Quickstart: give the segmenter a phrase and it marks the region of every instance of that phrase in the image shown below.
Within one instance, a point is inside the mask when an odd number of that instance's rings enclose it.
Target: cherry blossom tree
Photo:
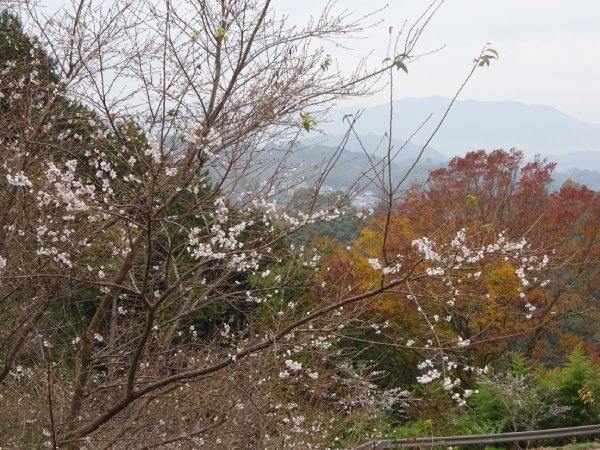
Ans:
[[[346,325],[363,321],[362,305],[426,277],[441,277],[450,271],[476,271],[485,257],[507,257],[533,264],[525,242],[510,243],[502,236],[473,249],[461,233],[449,246],[424,237],[413,244],[419,260],[404,266],[402,256],[365,261],[372,281],[365,289],[340,283],[328,291],[306,281],[328,268],[321,263],[322,248],[296,247],[286,238],[309,223],[336,220],[358,186],[355,182],[336,204],[318,211],[316,197],[344,146],[343,141],[332,158],[314,170],[300,171],[287,162],[303,133],[312,131],[333,101],[370,92],[416,57],[415,46],[436,5],[428,10],[416,26],[403,31],[406,43],[373,70],[362,60],[350,75],[339,72],[320,44],[360,33],[369,19],[334,13],[331,5],[303,27],[293,27],[271,10],[271,1],[122,1],[97,4],[83,0],[49,18],[32,4],[23,2],[18,9],[27,33],[14,15],[4,13],[0,78],[0,150],[3,154],[0,178],[0,372],[3,430],[0,435],[5,445],[59,448],[214,448],[257,447],[323,448],[347,431],[347,423],[367,423],[378,410],[407,408],[411,399],[405,391],[378,389],[368,364],[355,364],[355,353],[337,346]],[[304,210],[293,214],[281,204],[282,195],[308,179],[315,194]],[[390,166],[394,153],[391,147],[387,158],[365,169],[366,180],[381,177]],[[439,342],[431,348],[466,347],[469,342]],[[439,349],[443,369],[453,364]],[[492,57],[484,52],[474,67]]]

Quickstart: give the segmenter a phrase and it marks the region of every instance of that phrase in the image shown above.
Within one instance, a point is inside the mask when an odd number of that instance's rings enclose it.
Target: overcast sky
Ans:
[[[396,83],[395,97],[452,96],[466,76],[473,60],[487,41],[500,53],[500,59],[477,73],[463,92],[461,98],[483,100],[508,100],[552,106],[569,115],[588,122],[600,123],[600,0],[446,0],[432,20],[419,46],[420,51],[425,52],[445,46],[440,52],[422,59],[409,68],[409,76]],[[374,49],[373,62],[381,61],[385,55],[388,29],[392,25],[398,30],[404,21],[411,23],[419,16],[430,2],[424,0],[390,0],[386,9],[377,16],[383,21],[381,25],[368,32],[365,39],[344,43],[353,49],[349,51],[338,50],[334,53],[342,69],[350,68],[352,62]],[[273,0],[276,11],[288,13],[294,22],[300,23],[311,14],[318,15],[327,0]],[[387,2],[380,0],[339,0],[335,7],[339,11],[346,9],[355,10],[359,16],[384,6]],[[354,104],[367,105],[384,103],[388,94],[384,94],[354,102]]]
[[[418,48],[422,53],[445,46],[442,50],[409,66],[409,75],[399,77],[394,94],[396,98],[439,95],[451,97],[463,81],[471,67],[471,63],[488,41],[499,53],[501,58],[489,67],[478,71],[463,92],[461,99],[521,101],[525,103],[548,105],[576,118],[589,122],[600,123],[600,0],[446,0],[428,26]],[[429,0],[338,0],[334,7],[335,11],[354,10],[357,17],[387,6],[384,10],[375,16],[382,23],[365,34],[364,39],[343,42],[352,50],[331,50],[343,70],[350,70],[353,63],[373,50],[372,62],[379,65],[385,56],[389,25],[399,30],[404,22],[413,23],[430,4]],[[273,0],[272,4],[277,12],[287,14],[294,23],[300,25],[312,15],[318,16],[329,0]],[[372,97],[355,100],[352,104],[364,106],[384,103],[389,93],[383,93]],[[53,9],[64,5],[65,0],[42,0],[41,3]]]

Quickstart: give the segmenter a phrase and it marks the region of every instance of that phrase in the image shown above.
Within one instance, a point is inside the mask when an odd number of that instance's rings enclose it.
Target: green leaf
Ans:
[[[401,69],[407,74],[408,74],[408,70],[403,60],[404,59],[404,55],[397,55],[394,60],[394,64],[398,70]]]
[[[489,224],[485,224],[481,225],[482,230],[486,232],[487,232],[491,231],[492,227],[492,225],[488,223]]]
[[[328,54],[325,59],[323,63],[320,66],[321,70],[323,71],[327,71],[330,66],[332,62],[331,56]]]
[[[479,67],[488,66],[490,66],[491,60],[498,59],[498,53],[495,49],[491,48],[487,48],[489,49],[485,49],[481,56],[475,60],[474,61]]]
[[[477,200],[477,196],[473,195],[468,195],[467,198],[467,206],[472,206],[476,204],[478,199]]]
[[[312,115],[308,113],[300,112],[300,116],[302,121],[302,125],[304,129],[308,132],[313,128],[315,127],[317,122],[315,117]]]
[[[229,37],[229,35],[225,29],[222,26],[218,26],[216,30],[216,35],[217,39],[222,39],[226,42],[228,41]]]
[[[199,39],[201,35],[200,31],[195,30],[190,33],[191,38],[195,40]]]

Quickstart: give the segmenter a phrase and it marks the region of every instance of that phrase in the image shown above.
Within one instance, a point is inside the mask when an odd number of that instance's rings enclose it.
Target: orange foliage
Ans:
[[[534,278],[536,282],[524,289],[515,272],[517,266],[514,260],[498,258],[481,266],[481,275],[456,271],[445,275],[451,285],[434,276],[426,277],[386,293],[371,306],[370,313],[392,321],[394,330],[411,330],[411,334],[432,337],[432,324],[437,335],[458,336],[478,344],[471,349],[469,356],[482,366],[512,349],[520,349],[530,356],[545,355],[562,344],[571,348],[579,338],[566,331],[561,320],[592,306],[590,292],[600,287],[594,272],[598,270],[600,258],[600,201],[595,193],[584,187],[566,185],[557,193],[548,193],[554,164],[540,159],[522,166],[522,152],[497,150],[488,154],[482,151],[468,153],[464,158],[455,157],[446,168],[432,171],[425,189],[414,188],[398,202],[388,219],[386,214],[379,215],[363,228],[351,251],[337,251],[332,255],[330,272],[324,274],[322,279],[334,284],[343,283],[365,289],[374,287],[382,277],[366,263],[369,258],[377,258],[384,266],[401,260],[404,270],[418,271],[422,266],[412,246],[413,239],[428,236],[438,242],[451,242],[459,229],[465,229],[473,249],[495,242],[500,232],[515,242],[525,237],[532,251],[550,256],[550,264]],[[552,281],[543,287],[538,286],[542,276]],[[426,312],[427,320],[420,319],[419,307]],[[525,305],[536,307],[530,318]],[[419,304],[410,299],[413,293],[418,293]],[[461,291],[454,299],[453,291]],[[389,231],[384,241],[386,227]]]

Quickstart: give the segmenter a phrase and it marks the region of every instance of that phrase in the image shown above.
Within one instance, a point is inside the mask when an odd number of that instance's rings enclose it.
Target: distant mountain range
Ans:
[[[459,100],[454,104],[443,125],[429,145],[437,151],[427,152],[435,158],[436,153],[441,153],[448,158],[457,155],[463,155],[469,151],[483,149],[487,150],[516,148],[524,151],[525,155],[530,158],[537,154],[544,156],[554,155],[554,161],[565,155],[559,162],[559,170],[574,168],[600,171],[600,124],[590,124],[571,117],[551,107],[504,101],[500,102],[467,100]],[[406,140],[431,114],[431,117],[410,142],[416,145],[424,143],[438,123],[451,99],[440,97],[410,98],[394,101],[393,137]],[[389,104],[366,108],[354,107],[337,108],[331,111],[330,122],[323,124],[323,131],[330,136],[340,136],[345,130],[343,116],[362,110],[362,114],[356,125],[357,134],[365,135],[382,136],[389,131]]]
[[[532,160],[536,154],[558,164],[554,174],[554,188],[558,188],[565,180],[571,179],[600,192],[600,124],[590,124],[568,116],[551,107],[511,102],[492,102],[465,100],[455,102],[444,123],[423,154],[420,161],[411,177],[412,181],[425,180],[429,170],[445,165],[455,155],[461,156],[470,151],[483,149],[489,151],[500,148],[516,148],[524,152],[526,160]],[[382,105],[367,108],[349,107],[333,109],[330,114],[330,121],[320,124],[324,134],[310,136],[301,142],[306,148],[295,157],[313,162],[317,156],[326,158],[342,140],[345,129],[344,116],[361,111],[361,116],[355,126],[358,137],[352,136],[348,141],[340,161],[341,165],[331,173],[328,183],[335,187],[345,186],[368,165],[367,153],[377,159],[385,156],[388,149],[389,117],[389,105]],[[450,103],[450,99],[441,97],[420,98],[409,98],[393,102],[392,154],[402,147],[395,159],[395,172],[405,170],[414,161]],[[410,142],[403,141],[413,135]],[[419,132],[414,132],[425,122]]]
[[[363,155],[369,154],[378,157],[382,157],[387,155],[389,141],[385,133],[378,135],[374,133],[369,133],[356,136],[351,134],[345,146],[345,151],[352,152]],[[421,153],[422,145],[417,145],[411,142],[407,142],[396,138],[391,138],[392,152],[395,156],[394,160],[398,163],[412,163],[418,156]],[[337,147],[343,140],[343,135],[320,135],[302,140],[303,145],[319,145],[329,147]],[[434,162],[448,162],[451,158],[446,155],[441,153],[430,146],[428,146],[423,153],[422,158]]]
[[[325,184],[336,189],[348,187],[356,180],[360,178],[360,185],[365,189],[376,190],[377,173],[381,174],[381,167],[380,163],[382,154],[368,155],[350,143],[345,148],[337,162],[327,177]],[[314,143],[312,138],[303,142],[286,161],[287,165],[318,168],[322,162],[331,160],[336,150],[338,142],[337,138],[321,139]],[[430,155],[424,155],[406,180],[406,187],[412,181],[422,181],[426,179],[430,170],[444,166],[449,159],[435,151],[435,159]],[[393,162],[392,167],[393,180],[397,182],[406,172],[413,163],[420,149],[411,145],[407,145]],[[366,136],[362,141],[364,146],[372,137]],[[309,179],[307,184],[311,184]],[[369,182],[375,180],[373,184]]]
[[[582,151],[580,152],[576,152],[560,155],[544,155],[549,161],[556,162],[559,171],[582,170],[600,170],[600,151]]]

